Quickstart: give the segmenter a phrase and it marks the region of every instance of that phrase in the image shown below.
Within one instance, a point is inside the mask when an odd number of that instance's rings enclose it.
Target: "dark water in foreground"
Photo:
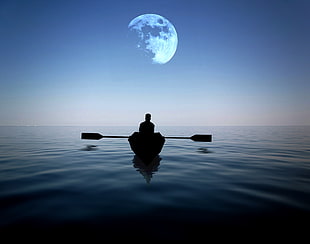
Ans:
[[[134,156],[126,139],[102,139],[98,141],[80,141],[80,132],[99,132],[106,135],[129,135],[137,128],[129,127],[0,127],[0,233],[17,237],[21,235],[33,238],[43,235],[48,240],[58,234],[69,239],[82,237],[106,239],[129,238],[139,240],[205,238],[211,236],[244,235],[248,233],[256,233],[255,238],[267,234],[283,236],[293,233],[295,237],[306,234],[310,213],[310,127],[157,127],[164,136],[189,136],[200,133],[213,134],[213,143],[194,142],[187,140],[167,140],[161,155],[161,160],[147,167],[141,163],[133,161]]]

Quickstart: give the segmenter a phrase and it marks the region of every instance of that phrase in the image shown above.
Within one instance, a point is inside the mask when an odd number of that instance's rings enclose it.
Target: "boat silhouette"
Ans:
[[[156,156],[158,156],[162,149],[165,142],[165,138],[159,133],[147,134],[140,133],[138,132],[134,132],[128,139],[130,146],[132,150],[135,154],[137,156],[146,164],[150,164]]]
[[[153,133],[147,133],[135,132],[129,136],[114,136],[102,135],[99,133],[81,133],[81,139],[95,140],[99,140],[103,138],[128,138],[129,143],[132,150],[145,164],[150,164],[155,157],[159,155],[164,145],[166,139],[189,139],[193,141],[206,142],[212,142],[212,135],[200,134],[196,134],[190,137],[186,137],[182,136],[183,137],[170,136],[166,137],[162,136],[159,132]]]

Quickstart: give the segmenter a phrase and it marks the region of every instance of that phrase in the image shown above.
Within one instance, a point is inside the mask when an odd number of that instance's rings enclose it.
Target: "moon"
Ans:
[[[175,53],[177,48],[178,40],[177,33],[175,27],[165,18],[159,15],[155,14],[145,14],[138,16],[131,21],[128,26],[129,30],[134,32],[138,38],[136,45],[137,48],[143,51],[152,58],[153,63],[164,64],[171,60]]]

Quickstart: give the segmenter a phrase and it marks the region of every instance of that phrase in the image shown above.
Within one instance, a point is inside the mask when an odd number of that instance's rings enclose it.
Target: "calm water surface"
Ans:
[[[205,236],[217,232],[226,233],[229,229],[241,234],[245,229],[269,233],[279,230],[282,234],[296,227],[303,234],[304,221],[309,222],[310,210],[310,127],[156,127],[164,136],[190,136],[194,134],[204,133],[213,135],[213,142],[209,143],[167,139],[159,159],[152,164],[147,166],[135,159],[126,139],[102,139],[98,141],[80,140],[80,132],[99,132],[105,135],[129,135],[137,128],[133,127],[0,127],[0,233],[27,233],[30,237],[34,233],[68,233],[77,237],[83,233],[104,239],[120,237],[124,238],[181,239]]]

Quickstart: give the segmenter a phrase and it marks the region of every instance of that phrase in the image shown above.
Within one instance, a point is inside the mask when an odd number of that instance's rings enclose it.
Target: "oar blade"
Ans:
[[[191,137],[189,138],[194,141],[205,142],[212,142],[212,135],[194,135]]]
[[[102,138],[104,137],[100,134],[98,133],[82,133],[81,135],[81,139],[97,140],[101,139]]]

